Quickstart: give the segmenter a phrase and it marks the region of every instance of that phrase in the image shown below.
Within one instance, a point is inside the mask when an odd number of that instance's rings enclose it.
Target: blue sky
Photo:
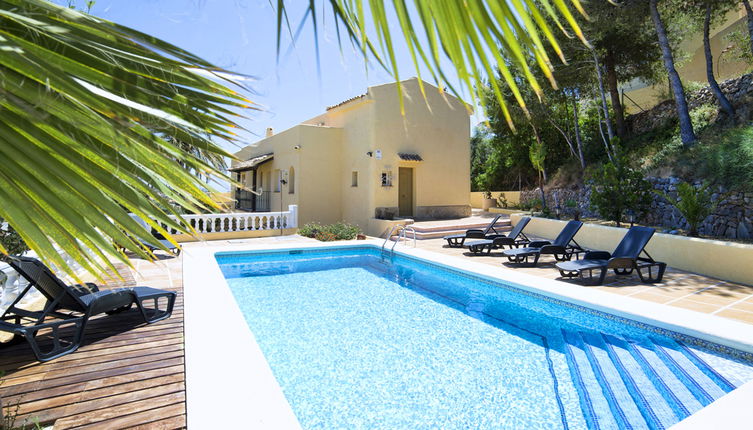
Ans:
[[[317,74],[313,32],[309,21],[292,51],[289,36],[283,39],[280,58],[278,63],[276,48],[276,12],[267,0],[97,0],[91,11],[92,14],[155,36],[188,50],[221,67],[255,77],[251,85],[255,93],[250,98],[264,107],[264,112],[248,112],[248,119],[241,124],[253,133],[243,137],[251,143],[261,137],[268,126],[280,131],[323,112],[326,107],[364,92],[368,86],[392,81],[392,76],[378,66],[365,70],[363,58],[346,43],[340,51],[331,17],[326,17],[324,26],[320,28],[320,50],[321,74]],[[288,0],[292,24],[295,29],[307,6],[308,0]],[[406,51],[398,51],[401,79],[416,75],[411,59]],[[85,2],[80,0],[74,4],[81,9]],[[450,76],[455,86],[459,88],[457,78]],[[473,116],[471,121],[476,124],[481,117]],[[465,93],[462,98],[471,100]]]

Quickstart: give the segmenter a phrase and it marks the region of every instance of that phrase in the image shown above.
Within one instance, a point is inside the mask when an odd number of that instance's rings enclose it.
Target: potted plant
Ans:
[[[493,198],[492,197],[491,191],[488,190],[483,192],[482,207],[483,211],[488,211],[489,208],[498,206],[497,205],[497,200]]]

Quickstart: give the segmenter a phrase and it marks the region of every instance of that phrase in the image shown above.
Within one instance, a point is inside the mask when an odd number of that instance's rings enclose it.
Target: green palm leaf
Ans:
[[[230,156],[215,141],[234,140],[236,111],[255,106],[240,94],[245,89],[235,83],[228,73],[183,50],[155,38],[92,16],[39,0],[0,0],[0,218],[4,218],[42,259],[72,273],[58,252],[60,248],[92,273],[101,273],[114,257],[128,263],[127,258],[112,245],[116,243],[144,258],[154,257],[139,241],[161,245],[127,214],[136,213],[171,240],[163,225],[186,234],[193,230],[178,217],[178,207],[193,212],[216,210],[199,175],[226,179],[223,158]]]
[[[403,0],[392,0],[390,11],[385,0],[328,0],[335,20],[339,42],[341,24],[346,29],[349,40],[360,49],[365,60],[375,60],[391,73],[396,81],[400,79],[395,53],[395,42],[399,34],[407,47],[419,78],[421,64],[425,67],[439,88],[448,87],[457,96],[458,92],[446,79],[446,66],[441,65],[444,57],[449,60],[461,82],[469,90],[474,102],[482,100],[485,83],[489,82],[510,126],[514,128],[505,100],[496,84],[495,71],[499,71],[521,107],[527,112],[525,103],[520,95],[520,85],[529,85],[540,98],[542,90],[530,68],[538,67],[554,88],[553,66],[548,54],[548,48],[559,56],[560,62],[565,60],[551,26],[559,28],[565,37],[571,37],[570,32],[588,44],[574,16],[569,9],[569,4],[585,17],[585,12],[578,0],[545,0],[474,1],[460,0],[413,0],[412,8],[408,8]],[[287,15],[285,1],[278,0],[278,53],[280,46],[280,28]],[[304,19],[311,19],[316,33],[315,2],[311,1]],[[388,18],[393,13],[398,19],[398,28],[390,28]],[[511,68],[519,69],[525,81],[514,78]],[[418,19],[412,16],[408,9],[413,10]],[[402,108],[402,91],[399,100]]]

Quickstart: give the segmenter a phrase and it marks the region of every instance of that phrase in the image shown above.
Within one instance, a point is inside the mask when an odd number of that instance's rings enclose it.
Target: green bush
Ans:
[[[541,198],[525,198],[520,201],[519,205],[520,209],[531,211],[540,211],[543,207]]]
[[[336,236],[333,234],[328,232],[320,231],[315,236],[316,239],[320,241],[328,242],[329,241],[333,241],[337,240]]]
[[[746,126],[733,129],[709,139],[705,139],[690,150],[686,162],[695,177],[702,178],[706,181],[724,186],[728,189],[746,191],[753,190],[753,127]]]
[[[639,219],[643,217],[650,206],[652,200],[651,195],[651,184],[645,180],[642,173],[629,167],[626,158],[620,156],[613,162],[609,162],[594,170],[590,174],[589,183],[592,187],[591,205],[604,219],[616,222],[619,227],[623,215],[627,210],[631,210],[637,215]]]
[[[21,254],[30,249],[29,248],[17,232],[11,227],[9,225],[3,228],[4,223],[4,219],[0,217],[0,245],[5,248],[5,249],[9,255],[16,255]],[[2,254],[0,254],[0,259],[2,259]]]
[[[314,238],[321,241],[350,240],[355,239],[357,235],[363,233],[359,227],[342,222],[338,222],[330,225],[321,225],[314,222],[306,224],[299,229],[299,234],[306,237]]]
[[[308,223],[301,227],[298,232],[302,236],[311,238],[315,238],[318,233],[323,230],[323,226],[317,223],[313,222],[312,223]]]
[[[504,208],[508,208],[509,204],[509,203],[505,195],[505,193],[500,193],[500,195],[497,200],[498,202],[499,207]]]
[[[361,229],[356,226],[341,222],[339,222],[328,226],[324,231],[332,234],[335,236],[335,240],[350,240],[355,239],[357,235],[361,233]]]
[[[712,104],[704,104],[694,108],[689,112],[694,130],[698,133],[715,122],[719,112],[719,108]]]
[[[680,182],[677,187],[677,192],[678,196],[676,198],[661,192],[656,193],[660,195],[676,208],[689,224],[689,229],[688,236],[694,237],[698,237],[698,227],[716,208],[716,203],[712,202],[711,195],[708,191],[710,184],[706,184],[699,188],[696,188],[692,185],[686,182]]]

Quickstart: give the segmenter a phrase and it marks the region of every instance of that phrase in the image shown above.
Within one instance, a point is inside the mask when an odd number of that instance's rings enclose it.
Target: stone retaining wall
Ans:
[[[699,227],[699,234],[721,238],[742,239],[753,239],[753,193],[729,193],[725,188],[715,188],[712,192],[712,200],[718,202],[715,210]],[[558,202],[565,216],[572,217],[572,211],[564,206],[567,200],[575,200],[582,217],[598,217],[598,213],[590,208],[590,198],[591,190],[589,186],[561,189],[551,189],[546,191],[547,205],[552,211]],[[663,227],[670,231],[678,229],[688,230],[688,224],[676,209],[668,201],[655,194],[647,218],[641,221],[647,224]],[[677,184],[681,182],[680,178],[672,177],[666,178],[651,177],[647,178],[655,190],[660,191],[671,196],[676,197]],[[521,195],[521,202],[532,199],[540,199],[540,191],[536,189],[523,191]],[[698,182],[693,185],[699,188],[702,183]]]

